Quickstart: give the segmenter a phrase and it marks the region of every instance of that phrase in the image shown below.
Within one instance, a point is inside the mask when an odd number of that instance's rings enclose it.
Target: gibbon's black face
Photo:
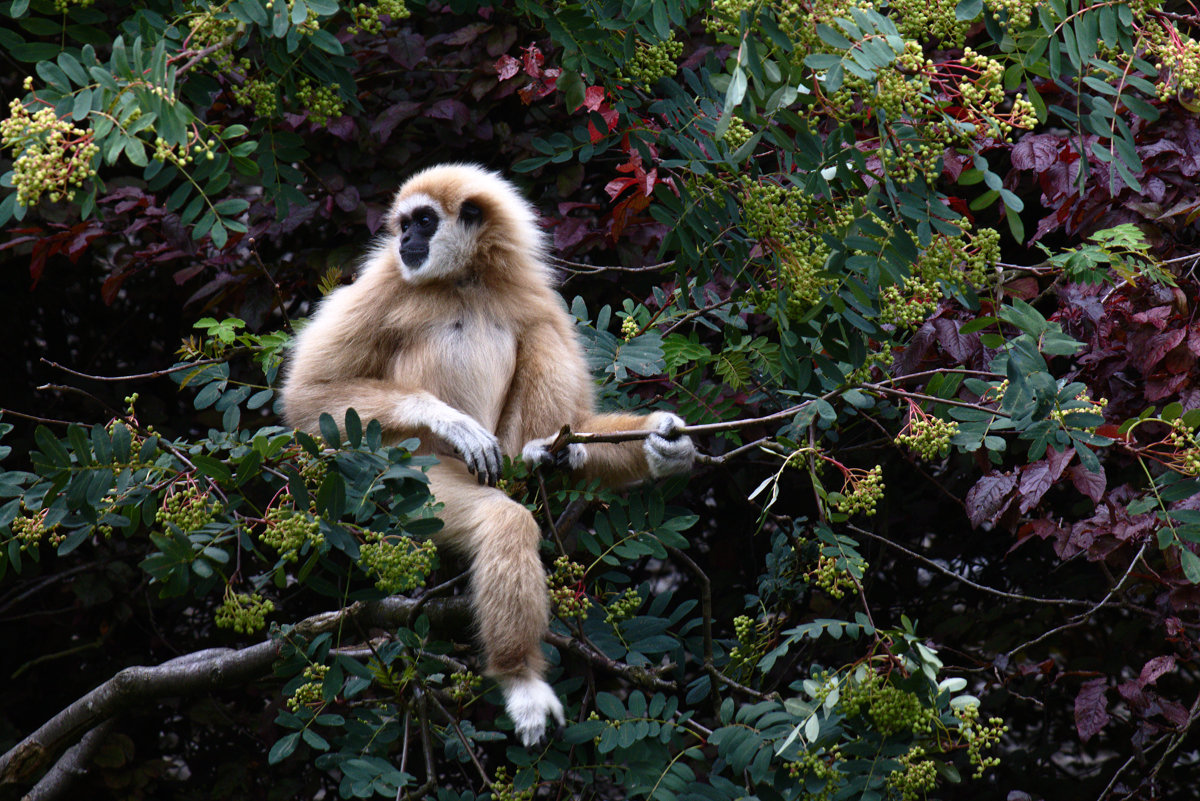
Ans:
[[[432,206],[422,205],[401,216],[399,220],[401,234],[400,241],[400,253],[402,261],[411,269],[419,269],[428,258],[430,242],[438,230],[440,219],[436,210]]]

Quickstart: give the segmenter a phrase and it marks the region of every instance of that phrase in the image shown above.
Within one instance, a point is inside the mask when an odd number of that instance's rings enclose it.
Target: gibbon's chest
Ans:
[[[491,430],[497,423],[511,382],[516,362],[517,340],[513,331],[486,317],[465,313],[424,325],[398,354],[395,367],[397,377],[406,383],[419,373],[421,386],[452,406],[476,418]]]

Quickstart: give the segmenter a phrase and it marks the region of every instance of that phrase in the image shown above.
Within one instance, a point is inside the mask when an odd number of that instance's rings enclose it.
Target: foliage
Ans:
[[[4,711],[3,781],[56,788],[70,738],[34,751],[11,747],[72,701],[129,664],[212,658],[212,647],[272,643],[274,675],[144,699],[91,756],[90,782],[107,797],[566,797],[687,799],[784,798],[1054,797],[1067,780],[1091,797],[1191,797],[1193,778],[1200,526],[1200,337],[1193,320],[1200,142],[1194,117],[1200,17],[1163,3],[723,0],[520,3],[233,0],[225,3],[5,0],[0,38],[10,65],[0,216],[13,306],[5,332],[22,354],[0,432],[0,611],[14,612],[12,673],[24,696]],[[514,746],[496,688],[478,675],[461,611],[462,566],[429,545],[437,513],[412,443],[384,443],[378,422],[323,417],[320,438],[279,428],[272,405],[292,320],[343,279],[403,174],[434,161],[479,158],[521,180],[541,209],[603,404],[677,409],[708,456],[693,477],[616,493],[507,465],[502,486],[543,518],[555,620],[546,647],[570,723],[537,750]],[[412,603],[402,621],[365,625],[351,613],[400,595]]]

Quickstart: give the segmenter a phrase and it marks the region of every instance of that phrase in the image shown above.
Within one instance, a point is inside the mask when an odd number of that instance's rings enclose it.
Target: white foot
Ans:
[[[563,707],[549,684],[538,678],[505,678],[500,681],[505,698],[507,713],[514,723],[515,732],[525,747],[533,747],[544,737],[547,717],[551,715],[561,726],[565,721]]]

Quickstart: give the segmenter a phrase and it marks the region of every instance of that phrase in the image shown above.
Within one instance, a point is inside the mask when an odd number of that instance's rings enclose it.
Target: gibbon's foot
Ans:
[[[586,448],[581,443],[570,443],[564,448],[554,453],[549,452],[549,447],[557,437],[548,437],[529,441],[522,449],[522,459],[532,468],[551,466],[559,469],[578,470],[584,466],[587,458]]]
[[[650,428],[656,432],[647,438],[644,443],[644,450],[651,475],[655,478],[690,471],[695,457],[695,448],[689,436],[679,433],[686,424],[680,417],[668,412],[655,412],[648,417]]]
[[[544,738],[547,716],[553,716],[559,725],[565,724],[564,710],[561,703],[548,683],[539,678],[525,677],[502,678],[500,684],[505,697],[506,711],[513,722],[515,733],[525,747],[531,748]]]

